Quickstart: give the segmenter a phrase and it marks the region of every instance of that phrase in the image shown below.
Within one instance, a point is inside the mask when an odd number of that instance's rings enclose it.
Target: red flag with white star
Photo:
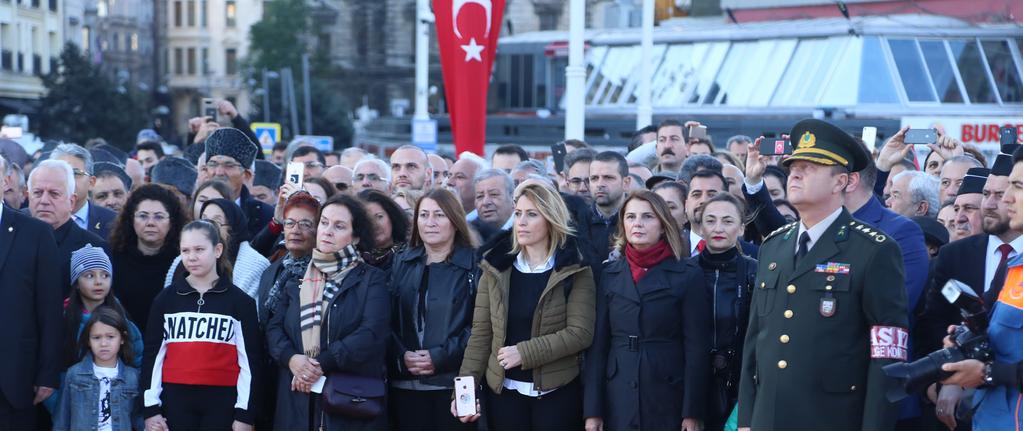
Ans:
[[[483,157],[486,131],[487,96],[491,73],[502,21],[505,0],[432,0],[442,66],[447,106],[449,111],[456,152],[471,151]]]

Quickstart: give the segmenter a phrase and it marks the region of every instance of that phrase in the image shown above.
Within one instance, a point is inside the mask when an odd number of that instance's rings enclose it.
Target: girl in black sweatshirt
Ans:
[[[158,294],[153,303],[146,332],[142,379],[144,412],[147,430],[219,429],[250,430],[253,418],[250,406],[254,404],[254,391],[259,387],[253,380],[260,373],[252,368],[261,363],[262,343],[259,339],[258,319],[254,300],[232,284],[229,263],[225,257],[223,241],[215,224],[208,221],[196,221],[186,225],[182,232],[180,246],[183,265],[189,274]]]

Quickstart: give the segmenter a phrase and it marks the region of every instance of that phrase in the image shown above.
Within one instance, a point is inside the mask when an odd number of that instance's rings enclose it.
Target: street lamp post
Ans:
[[[585,0],[571,0],[570,7],[569,64],[565,69],[566,85],[565,139],[576,139],[583,140],[585,123],[585,96],[584,91],[586,70],[583,63],[584,59]]]
[[[643,0],[642,7],[642,25],[639,88],[636,129],[638,130],[651,124],[652,120],[651,81],[653,72],[651,62],[652,38],[654,19],[654,0]]]

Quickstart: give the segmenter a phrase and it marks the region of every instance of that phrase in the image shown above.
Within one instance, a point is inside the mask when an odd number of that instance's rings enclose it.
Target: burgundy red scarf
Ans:
[[[634,282],[638,283],[641,278],[646,274],[649,269],[668,258],[674,257],[673,251],[668,243],[663,239],[655,245],[645,250],[639,250],[635,248],[630,244],[626,244],[625,249],[625,255],[631,271]]]

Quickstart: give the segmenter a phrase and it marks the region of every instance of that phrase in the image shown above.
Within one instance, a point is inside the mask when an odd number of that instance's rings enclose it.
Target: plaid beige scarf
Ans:
[[[300,328],[302,336],[302,346],[304,354],[309,357],[314,358],[319,355],[321,349],[320,342],[321,324],[329,303],[337,293],[346,274],[362,260],[354,245],[350,245],[336,253],[324,253],[314,249],[311,262],[302,281],[300,289]]]

